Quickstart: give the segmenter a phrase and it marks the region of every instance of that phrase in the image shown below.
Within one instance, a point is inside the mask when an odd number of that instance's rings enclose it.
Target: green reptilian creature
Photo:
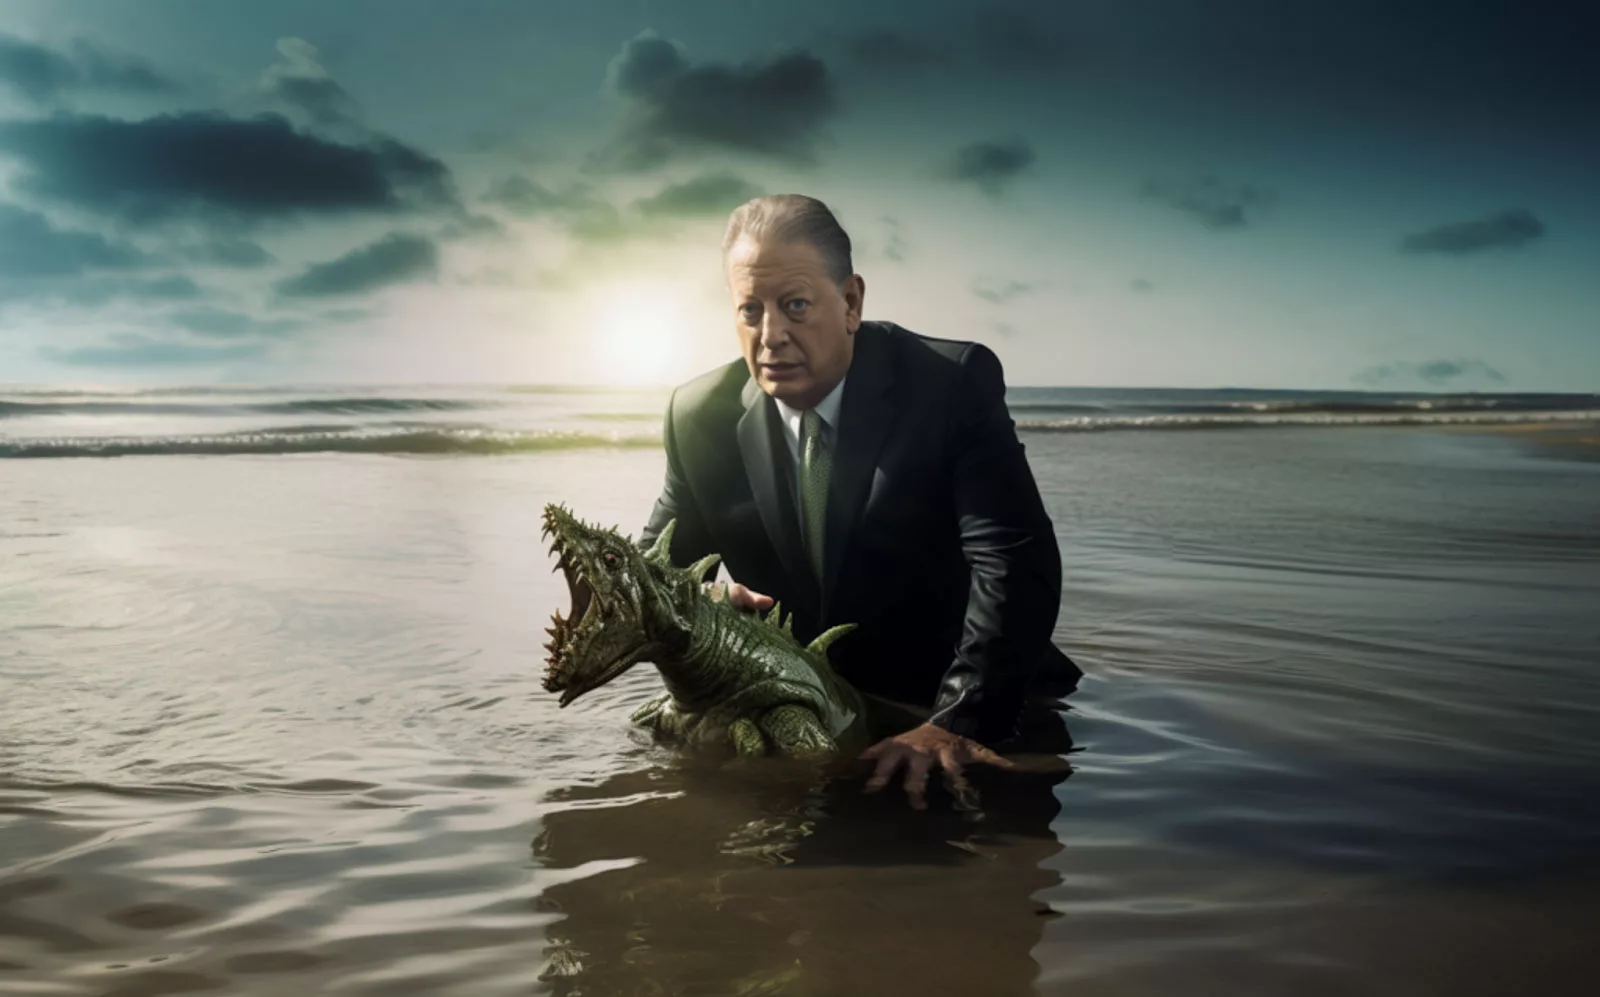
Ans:
[[[618,677],[638,662],[651,661],[659,669],[668,691],[634,712],[632,720],[662,738],[697,746],[729,746],[740,755],[818,756],[864,747],[867,720],[861,694],[836,674],[826,659],[826,647],[855,626],[835,626],[802,647],[775,603],[767,615],[740,611],[707,595],[700,580],[721,559],[714,553],[682,569],[672,564],[668,553],[675,522],[669,522],[648,551],[615,531],[583,523],[560,505],[546,505],[542,527],[567,581],[572,601],[570,620],[554,613],[544,689],[561,694],[560,706]]]

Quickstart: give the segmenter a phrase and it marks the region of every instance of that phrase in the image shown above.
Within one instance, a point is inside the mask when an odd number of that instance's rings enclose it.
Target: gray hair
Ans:
[[[841,288],[852,274],[851,241],[831,210],[820,200],[801,194],[772,194],[751,199],[732,210],[723,240],[722,253],[725,271],[729,253],[739,238],[747,236],[760,242],[781,244],[800,241],[808,242],[820,253],[826,272]]]

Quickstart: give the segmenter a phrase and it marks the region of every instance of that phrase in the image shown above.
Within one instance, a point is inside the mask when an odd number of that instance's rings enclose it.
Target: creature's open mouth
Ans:
[[[552,615],[552,625],[546,629],[551,638],[545,645],[548,655],[549,668],[545,684],[550,691],[556,691],[562,683],[562,667],[572,651],[574,638],[588,626],[597,623],[601,607],[593,587],[585,577],[581,565],[567,553],[558,538],[552,545],[551,552],[559,555],[555,570],[562,571],[568,586],[571,603],[568,616],[564,618],[559,608]]]
[[[571,601],[565,618],[559,609],[553,613],[545,646],[548,656],[543,685],[546,691],[561,694],[560,705],[565,706],[580,695],[609,682],[649,654],[653,646],[641,631],[639,614],[626,589],[626,570],[615,538],[600,534],[575,520],[561,507],[547,506],[543,533],[550,541],[549,552],[556,557],[555,570],[563,572]]]
[[[650,654],[652,650],[651,645],[643,645],[625,652],[594,676],[580,681],[568,680],[561,690],[562,694],[558,702],[558,707],[564,707],[583,694],[606,684]]]

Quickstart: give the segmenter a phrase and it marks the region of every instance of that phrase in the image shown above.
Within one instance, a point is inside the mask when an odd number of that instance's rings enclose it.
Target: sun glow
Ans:
[[[588,313],[596,317],[592,332],[591,366],[599,382],[626,385],[671,384],[682,378],[691,344],[687,331],[690,312],[686,293],[668,280],[632,280],[606,286],[595,292],[595,307]]]

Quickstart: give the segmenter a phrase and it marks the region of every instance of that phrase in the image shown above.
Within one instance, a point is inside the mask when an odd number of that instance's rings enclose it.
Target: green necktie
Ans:
[[[803,412],[801,427],[801,453],[800,486],[805,543],[813,571],[819,582],[823,579],[824,523],[829,479],[831,469],[831,454],[822,437],[823,421],[813,408]]]

